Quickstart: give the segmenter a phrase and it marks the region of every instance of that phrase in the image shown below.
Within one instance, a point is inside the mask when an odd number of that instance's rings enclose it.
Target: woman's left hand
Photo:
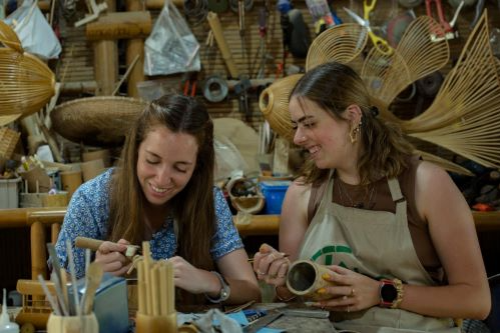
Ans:
[[[204,274],[212,274],[208,272],[197,268],[192,265],[183,258],[179,256],[175,256],[167,260],[172,263],[173,267],[174,275],[174,280],[175,286],[194,294],[198,294],[206,292],[210,289],[208,286],[204,286],[211,281]]]
[[[331,311],[342,311],[349,312],[363,310],[378,305],[380,301],[380,282],[369,277],[339,266],[333,265],[327,267],[332,271],[321,278],[332,283],[332,285],[319,290],[319,294],[328,294],[333,295],[331,299],[325,300],[313,304],[316,306],[325,308]]]

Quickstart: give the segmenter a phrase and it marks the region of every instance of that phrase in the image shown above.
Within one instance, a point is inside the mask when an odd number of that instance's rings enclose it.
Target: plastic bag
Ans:
[[[186,22],[177,9],[170,0],[167,0],[156,22],[150,35],[145,42],[145,48],[144,73],[149,76],[156,75],[165,75],[182,72],[199,71],[201,67],[199,52],[200,46],[194,35],[190,30]]]
[[[227,137],[223,136],[219,136],[214,138],[215,160],[215,172],[214,177],[216,181],[225,180],[233,176],[234,172],[239,171],[242,173],[249,167],[241,155],[239,151],[234,145]]]
[[[58,58],[61,51],[61,46],[58,39],[42,13],[35,2],[31,0],[25,0],[21,6],[13,12],[4,20],[8,25],[12,26],[18,37],[25,51],[38,56],[44,59],[51,59]]]

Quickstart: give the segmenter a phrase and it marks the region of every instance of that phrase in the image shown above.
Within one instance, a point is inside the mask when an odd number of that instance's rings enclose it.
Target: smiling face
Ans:
[[[307,98],[294,96],[290,101],[289,108],[293,126],[296,130],[294,137],[294,143],[304,148],[309,151],[310,157],[319,169],[340,168],[346,168],[350,166],[356,158],[355,149],[349,138],[349,133],[351,129],[351,123],[347,120],[340,120],[335,118],[329,113]]]
[[[156,206],[160,206],[166,203],[183,189],[188,183],[196,166],[198,149],[198,145],[194,136],[184,133],[174,133],[166,127],[161,125],[156,125],[152,129],[141,143],[138,150],[137,171],[137,176],[145,197],[150,204]]]

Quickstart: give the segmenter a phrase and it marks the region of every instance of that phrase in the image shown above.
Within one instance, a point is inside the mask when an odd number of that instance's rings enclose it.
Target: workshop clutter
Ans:
[[[10,159],[1,163],[4,170],[0,177],[0,208],[6,208],[55,207],[63,207],[67,206],[72,195],[83,182],[90,180],[105,171],[105,169],[111,166],[111,159],[109,150],[102,149],[98,150],[82,152],[82,163],[65,164],[43,161],[36,155],[22,156],[20,163]]]

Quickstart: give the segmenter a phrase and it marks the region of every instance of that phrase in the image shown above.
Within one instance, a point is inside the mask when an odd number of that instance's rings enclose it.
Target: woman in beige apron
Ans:
[[[328,266],[331,271],[325,278],[334,284],[317,292],[330,295],[332,299],[314,303],[331,311],[335,328],[369,333],[416,332],[461,332],[452,318],[468,318],[483,319],[488,315],[491,303],[485,270],[470,209],[459,191],[445,172],[427,162],[420,163],[415,174],[415,206],[419,217],[426,222],[424,231],[426,239],[434,248],[447,277],[447,285],[437,285],[423,266],[416,251],[408,224],[406,199],[402,194],[397,178],[407,166],[404,162],[413,152],[413,148],[397,130],[386,125],[380,118],[359,76],[347,66],[336,63],[328,63],[316,67],[305,74],[292,91],[289,109],[296,128],[294,142],[308,151],[310,159],[306,164],[302,177],[291,185],[286,194],[280,224],[280,253],[266,245],[255,255],[254,269],[259,279],[277,287],[277,298],[286,299],[293,297],[284,284],[290,262],[299,259],[309,259]],[[385,176],[396,212],[367,210],[353,201],[352,207],[346,207],[332,201],[333,188],[338,176],[343,183],[368,186]],[[326,182],[327,186],[318,208],[309,225],[308,208],[312,185]],[[388,282],[397,292],[397,297],[388,303],[381,291],[383,284]],[[379,199],[372,191],[367,190],[363,202]]]

